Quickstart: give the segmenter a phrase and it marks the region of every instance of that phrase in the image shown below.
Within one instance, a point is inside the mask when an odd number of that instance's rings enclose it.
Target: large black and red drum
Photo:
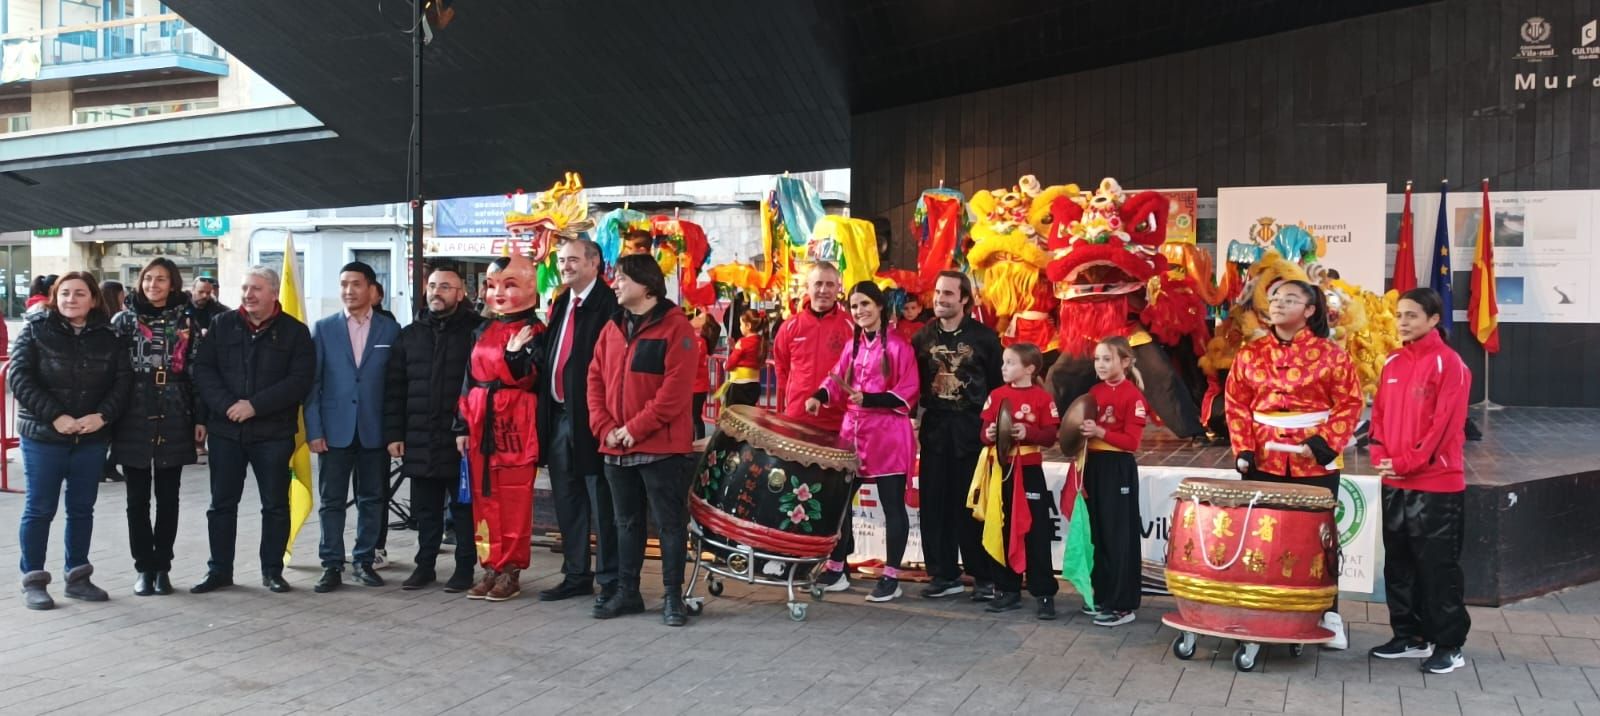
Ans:
[[[841,444],[838,437],[750,406],[729,406],[720,412],[717,427],[698,463],[689,498],[690,515],[707,535],[777,555],[818,559],[829,554],[838,540],[841,522],[850,505],[858,464],[856,452]]]
[[[1225,479],[1184,478],[1177,490],[1166,564],[1167,587],[1176,599],[1180,617],[1177,627],[1253,640],[1310,643],[1325,641],[1333,634],[1318,626],[1324,612],[1330,609],[1336,595],[1339,566],[1334,517],[1335,499],[1327,490],[1314,486]]]

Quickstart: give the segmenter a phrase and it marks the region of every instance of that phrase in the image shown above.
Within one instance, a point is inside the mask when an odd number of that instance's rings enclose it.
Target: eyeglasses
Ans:
[[[1303,305],[1307,304],[1307,301],[1296,298],[1271,298],[1269,301],[1269,305],[1278,305],[1290,307],[1298,305]]]

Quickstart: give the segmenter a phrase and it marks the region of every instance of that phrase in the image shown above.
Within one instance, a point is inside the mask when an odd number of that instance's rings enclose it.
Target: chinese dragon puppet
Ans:
[[[1133,346],[1149,404],[1165,426],[1179,437],[1200,437],[1203,433],[1195,400],[1157,338],[1197,337],[1194,345],[1203,345],[1207,329],[1205,304],[1192,277],[1172,274],[1161,248],[1165,238],[1169,200],[1157,192],[1144,191],[1128,197],[1114,179],[1107,178],[1090,194],[1065,193],[1050,199],[1047,244],[1051,257],[1045,271],[1059,299],[1057,340],[1060,354],[1046,378],[1063,410],[1096,383],[1092,357],[1095,345],[1106,336],[1125,336]]]
[[[563,180],[553,183],[550,188],[531,197],[519,190],[512,197],[512,207],[504,220],[514,248],[510,253],[524,255],[537,269],[537,293],[548,299],[560,284],[559,274],[555,266],[555,255],[562,241],[584,237],[596,226],[591,217],[581,177],[577,172],[567,172]]]
[[[968,208],[973,220],[971,232],[972,245],[966,255],[982,301],[1003,344],[1032,343],[1047,352],[1057,348],[1057,334],[1052,315],[1058,303],[1045,272],[1051,258],[1045,249],[1046,238],[1053,220],[1051,205],[1057,198],[1077,196],[1080,192],[1076,185],[1042,187],[1034,175],[1026,175],[1009,189],[979,191],[971,199]]]

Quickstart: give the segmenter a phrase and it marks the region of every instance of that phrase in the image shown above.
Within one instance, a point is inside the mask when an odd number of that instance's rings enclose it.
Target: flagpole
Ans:
[[[1484,399],[1470,407],[1481,409],[1488,412],[1503,410],[1504,406],[1491,401],[1489,392],[1490,386],[1490,362],[1491,354],[1486,351],[1484,353],[1484,369],[1483,373],[1484,385]]]

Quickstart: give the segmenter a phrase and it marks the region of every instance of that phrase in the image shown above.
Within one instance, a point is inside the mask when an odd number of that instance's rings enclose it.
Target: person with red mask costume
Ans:
[[[520,595],[520,572],[530,566],[533,488],[538,458],[536,377],[529,347],[545,327],[534,314],[539,302],[535,263],[522,255],[497,258],[486,272],[487,300],[496,317],[482,326],[476,334],[459,404],[461,420],[456,427],[458,449],[467,458],[473,493],[472,501],[475,541],[484,572],[481,579],[467,593],[468,598],[502,602]]]
[[[780,327],[772,343],[772,353],[782,394],[779,408],[782,415],[795,421],[832,433],[839,432],[844,416],[844,400],[825,404],[815,417],[806,412],[805,403],[818,386],[825,382],[847,343],[852,339],[854,328],[852,320],[838,305],[842,277],[837,267],[827,262],[816,262],[807,272],[806,297],[799,310]]]

